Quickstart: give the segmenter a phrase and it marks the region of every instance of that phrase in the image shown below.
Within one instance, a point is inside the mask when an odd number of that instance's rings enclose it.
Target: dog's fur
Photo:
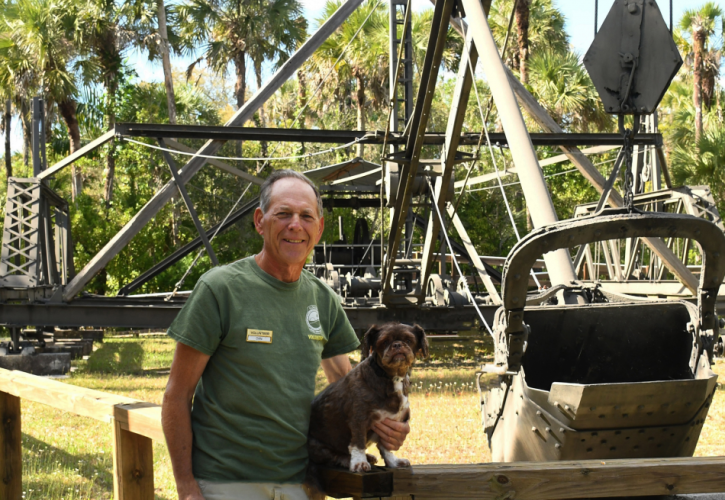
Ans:
[[[343,466],[354,472],[369,471],[376,460],[373,455],[366,454],[367,445],[376,442],[386,466],[394,468],[411,466],[408,460],[397,458],[393,453],[382,446],[377,435],[372,428],[373,424],[386,418],[405,423],[410,417],[408,398],[409,380],[408,374],[416,356],[428,357],[428,346],[423,329],[417,325],[411,326],[398,323],[388,323],[381,326],[372,326],[364,337],[362,345],[362,361],[343,378],[331,384],[313,400],[308,442],[311,476],[315,476],[316,465]]]

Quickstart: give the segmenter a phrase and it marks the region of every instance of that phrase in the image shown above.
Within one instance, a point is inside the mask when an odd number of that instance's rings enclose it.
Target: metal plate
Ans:
[[[657,4],[654,0],[616,0],[584,58],[584,63],[608,113],[647,114],[654,112],[669,85],[682,64],[682,59],[665,23]],[[636,65],[627,102],[622,105],[629,81],[633,61]]]

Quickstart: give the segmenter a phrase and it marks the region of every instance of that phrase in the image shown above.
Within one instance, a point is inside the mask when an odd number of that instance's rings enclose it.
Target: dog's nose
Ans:
[[[392,347],[397,349],[398,348],[402,347],[402,342],[398,341],[397,341],[392,344]]]

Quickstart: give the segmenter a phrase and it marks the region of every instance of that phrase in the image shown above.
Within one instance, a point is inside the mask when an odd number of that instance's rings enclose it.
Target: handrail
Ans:
[[[20,499],[22,490],[21,455],[21,437],[20,398],[46,405],[71,413],[113,424],[114,497],[118,500],[154,500],[152,440],[165,442],[161,424],[161,406],[128,397],[80,387],[18,371],[0,369],[0,414],[2,418],[0,429],[0,444],[4,445],[4,453],[0,455],[0,470],[4,472],[0,487],[0,499]]]

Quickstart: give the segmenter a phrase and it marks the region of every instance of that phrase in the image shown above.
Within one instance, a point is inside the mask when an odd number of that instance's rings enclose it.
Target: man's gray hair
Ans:
[[[321,196],[319,191],[315,184],[307,177],[301,173],[290,169],[280,169],[272,172],[261,186],[260,195],[260,204],[259,206],[263,213],[266,213],[271,201],[271,193],[273,184],[279,180],[286,178],[294,178],[302,181],[309,185],[313,190],[316,197],[318,209],[318,216],[322,217],[323,213],[323,206]]]

